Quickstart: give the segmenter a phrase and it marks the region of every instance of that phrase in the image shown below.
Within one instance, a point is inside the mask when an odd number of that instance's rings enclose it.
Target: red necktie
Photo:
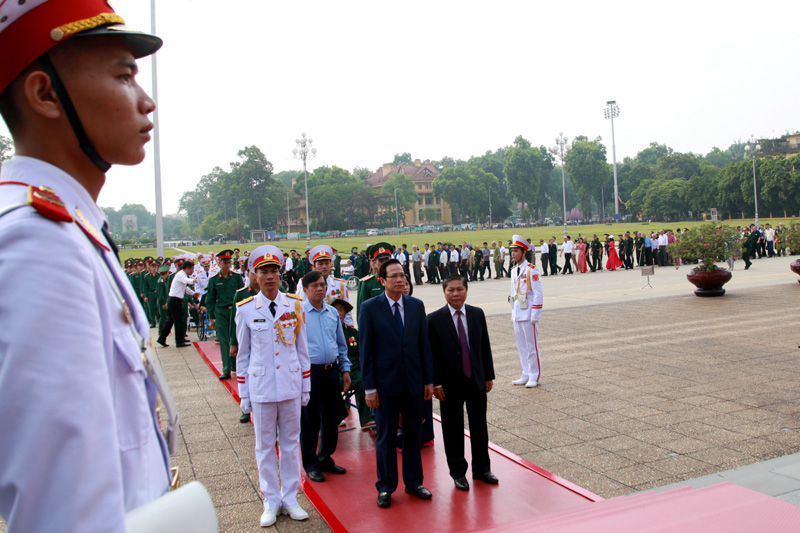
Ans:
[[[461,346],[463,371],[465,376],[469,378],[472,374],[470,355],[466,331],[462,319],[463,314],[461,310],[457,310],[456,313],[458,325],[458,333]]]

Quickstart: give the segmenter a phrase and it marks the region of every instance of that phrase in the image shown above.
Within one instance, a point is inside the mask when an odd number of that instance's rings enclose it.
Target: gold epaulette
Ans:
[[[292,298],[301,301],[305,299],[301,296],[296,294],[286,293],[285,295],[290,298]]]
[[[371,274],[359,279],[361,280],[359,281],[366,281],[374,277],[374,274]]]
[[[247,298],[236,303],[236,305],[237,307],[245,304],[253,300],[254,300],[254,296],[251,296]]]

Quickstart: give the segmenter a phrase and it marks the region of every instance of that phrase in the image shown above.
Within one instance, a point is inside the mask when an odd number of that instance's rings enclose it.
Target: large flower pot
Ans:
[[[718,268],[710,271],[700,268],[693,268],[687,274],[687,279],[698,288],[694,292],[696,296],[703,297],[710,297],[721,296],[725,294],[725,289],[721,288],[732,278],[732,274],[729,270]]]
[[[795,259],[790,265],[790,269],[797,274],[800,275],[800,259]],[[800,280],[798,280],[798,283],[800,283]]]

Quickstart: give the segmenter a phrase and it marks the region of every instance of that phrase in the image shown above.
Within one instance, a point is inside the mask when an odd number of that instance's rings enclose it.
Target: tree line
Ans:
[[[563,217],[562,166],[566,177],[565,189],[567,209],[575,216],[608,218],[614,210],[613,173],[602,138],[575,137],[566,147],[562,162],[560,147],[536,146],[521,135],[512,144],[463,160],[446,157],[430,162],[441,172],[431,185],[433,194],[451,205],[454,223],[474,222],[483,224],[515,216],[524,221]],[[654,141],[635,155],[618,162],[618,188],[621,213],[639,217],[697,218],[714,207],[725,217],[752,216],[754,209],[753,160],[745,157],[744,142],[734,142],[725,150],[715,147],[708,154],[681,153]],[[299,169],[276,173],[267,157],[256,145],[242,148],[227,170],[217,166],[199,180],[195,188],[182,194],[179,206],[185,217],[165,222],[165,236],[169,239],[208,238],[221,233],[230,239],[249,236],[249,229],[286,231],[288,215],[293,226],[305,226],[305,209],[299,209],[305,196],[305,178]],[[316,168],[308,174],[309,215],[313,231],[357,229],[404,225],[407,211],[416,208],[419,197],[410,176],[395,175],[377,189],[366,182],[372,172],[362,166],[349,170],[334,165]],[[800,154],[789,158],[779,155],[755,159],[759,207],[763,214],[796,214],[800,209]],[[140,233],[154,232],[153,216],[142,205],[125,205],[121,210],[105,209],[113,231],[127,238],[137,238],[116,222],[125,214],[138,214]],[[0,138],[0,163],[9,157],[13,146],[8,139]],[[423,209],[423,220],[434,222],[442,217],[439,209]],[[391,164],[414,164],[410,152],[396,154]]]

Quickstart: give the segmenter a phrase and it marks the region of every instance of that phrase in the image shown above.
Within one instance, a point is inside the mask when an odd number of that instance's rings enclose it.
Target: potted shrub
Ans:
[[[672,257],[682,259],[684,263],[699,263],[687,273],[687,279],[696,286],[695,295],[703,297],[725,295],[725,290],[721,287],[733,277],[729,270],[719,267],[715,263],[725,261],[741,252],[741,237],[735,229],[720,222],[711,222],[689,230],[681,235],[680,240],[668,245],[667,250]]]
[[[789,253],[792,255],[800,254],[800,225],[793,220],[780,234],[781,246],[789,249]],[[800,259],[795,259],[790,265],[790,269],[797,274],[800,275]]]

